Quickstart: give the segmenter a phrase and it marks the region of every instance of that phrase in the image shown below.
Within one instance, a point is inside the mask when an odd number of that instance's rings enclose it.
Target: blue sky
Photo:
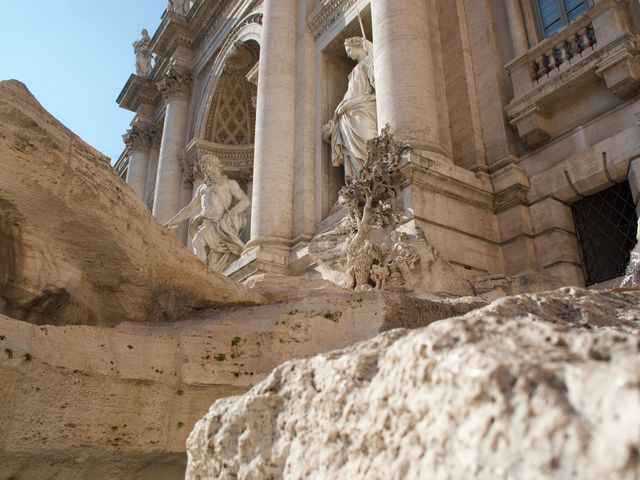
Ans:
[[[167,0],[0,0],[0,80],[15,79],[22,81],[50,113],[90,144],[115,161],[123,149],[121,136],[127,128],[134,114],[119,108],[115,101],[130,74],[134,72],[135,60],[131,43],[140,37],[141,28],[147,28],[152,36],[160,22],[160,17],[167,4]]]

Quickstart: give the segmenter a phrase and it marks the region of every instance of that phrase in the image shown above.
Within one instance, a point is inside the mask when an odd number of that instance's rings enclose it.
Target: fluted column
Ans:
[[[297,0],[266,0],[264,6],[263,34],[260,57],[256,121],[256,128],[251,235],[249,246],[270,245],[282,248],[288,247],[291,241],[293,220],[294,155],[296,90],[296,20]]]
[[[436,13],[428,11],[426,0],[371,0],[378,124],[381,128],[388,122],[397,139],[411,143],[415,148],[431,150],[444,153],[439,143],[438,98],[433,73],[432,54],[428,38],[439,33],[431,31],[428,18]]]
[[[529,49],[526,29],[522,10],[520,0],[506,0],[506,7],[509,25],[514,51],[514,56],[517,57],[526,52]]]
[[[179,156],[185,148],[187,132],[188,110],[188,101],[191,79],[189,74],[172,68],[158,84],[158,88],[166,105],[163,132],[161,140],[153,210],[153,214],[160,223],[164,223],[176,213],[182,207],[183,175],[179,160]]]
[[[131,186],[139,197],[143,200],[145,190],[146,176],[149,157],[150,141],[149,131],[143,127],[133,125],[123,136],[123,140],[126,146],[129,156],[129,164],[126,178],[126,182]]]

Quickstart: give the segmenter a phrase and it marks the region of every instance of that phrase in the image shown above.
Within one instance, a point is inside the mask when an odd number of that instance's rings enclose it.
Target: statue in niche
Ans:
[[[367,141],[377,135],[377,122],[375,88],[373,61],[373,44],[364,37],[350,37],[344,42],[347,55],[358,62],[349,75],[347,91],[342,100],[338,105],[331,120],[322,129],[323,139],[331,145],[331,158],[333,166],[344,165],[346,177],[354,177],[364,164],[367,154]]]
[[[182,222],[190,218],[189,231],[192,237],[192,243],[194,254],[212,270],[220,272],[224,271],[234,259],[240,256],[245,246],[244,242],[240,238],[247,222],[246,210],[250,205],[250,200],[235,180],[229,178],[223,174],[220,161],[215,155],[205,155],[199,162],[198,166],[204,177],[204,182],[197,190],[191,202],[167,222],[165,226],[171,229],[175,228]]]
[[[143,29],[141,33],[142,37],[133,43],[134,51],[136,59],[136,74],[144,77],[148,76],[151,70],[151,61],[152,57],[150,48],[151,38],[146,29]]]
[[[169,0],[169,10],[177,13],[181,15],[187,15],[191,7],[191,3],[190,0]]]

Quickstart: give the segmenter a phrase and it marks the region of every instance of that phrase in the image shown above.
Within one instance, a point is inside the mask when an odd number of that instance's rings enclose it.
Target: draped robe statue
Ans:
[[[133,43],[134,51],[136,59],[136,74],[145,77],[149,75],[151,68],[151,61],[152,57],[150,48],[151,38],[145,28],[141,33],[141,38]]]
[[[362,37],[351,37],[345,41],[345,48],[348,56],[358,62],[350,74],[347,91],[342,100],[336,108],[333,118],[324,126],[322,131],[324,140],[331,144],[331,159],[334,166],[344,165],[346,176],[353,177],[362,167],[366,158],[366,141],[377,136],[377,123],[374,70],[373,65],[373,44]]]

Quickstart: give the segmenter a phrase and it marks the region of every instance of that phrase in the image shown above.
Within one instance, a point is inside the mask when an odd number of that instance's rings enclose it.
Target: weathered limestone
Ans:
[[[127,320],[140,321],[174,317],[186,311],[222,304],[254,303],[262,300],[228,278],[211,272],[157,223],[134,192],[117,177],[109,166],[108,159],[86,144],[47,113],[20,82],[13,81],[0,82],[0,164],[2,172],[0,176],[0,312],[32,323],[113,325]]]
[[[637,344],[640,331],[640,295],[564,289],[550,293],[506,298],[464,316],[440,321],[415,331],[394,330],[351,348],[283,364],[244,396],[218,400],[189,436],[187,479],[232,478],[356,478],[379,479],[395,478],[556,479],[631,479],[640,476],[640,394],[640,355]]]
[[[191,79],[189,74],[177,68],[172,68],[158,85],[166,105],[164,125],[160,149],[153,210],[153,214],[162,225],[171,218],[181,207],[181,197],[183,178],[182,170],[178,158],[182,153],[186,144],[188,113],[188,95],[190,88]]]
[[[264,31],[260,54],[256,124],[256,129],[251,224],[251,239],[248,245],[271,251],[266,258],[267,262],[283,265],[286,261],[293,231],[294,149],[292,134],[295,130],[296,110],[296,75],[295,68],[296,48],[297,0],[266,0],[264,4]],[[275,111],[279,112],[277,120],[271,114]]]
[[[270,276],[268,283],[253,286],[280,303],[252,308],[205,311],[176,322],[155,322],[151,324],[121,324],[114,328],[83,326],[38,326],[0,316],[0,478],[18,477],[37,480],[54,476],[68,480],[83,480],[90,478],[128,480],[175,480],[184,478],[186,436],[214,399],[243,393],[284,361],[347,346],[393,328],[411,328],[426,325],[435,320],[464,313],[484,304],[477,299],[450,301],[440,299],[422,300],[376,292],[357,294],[325,288],[315,280],[309,289],[300,278]]]

